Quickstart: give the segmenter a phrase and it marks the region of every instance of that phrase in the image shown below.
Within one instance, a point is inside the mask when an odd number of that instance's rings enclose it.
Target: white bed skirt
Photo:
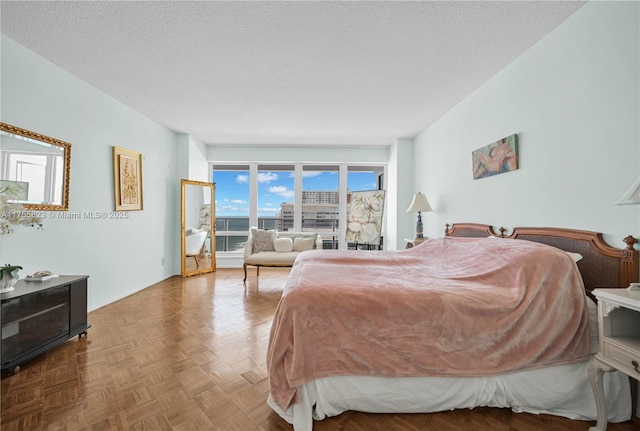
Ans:
[[[298,431],[312,431],[313,421],[340,414],[348,410],[377,413],[426,413],[483,406],[509,408],[515,412],[526,412],[536,414],[548,414],[581,420],[596,420],[596,409],[594,396],[589,382],[587,369],[590,361],[487,377],[440,377],[392,378],[361,376],[333,377],[319,379],[308,383],[299,388],[300,402],[283,411],[269,396],[268,405]],[[631,400],[628,376],[618,371],[604,374],[604,384],[609,422],[621,422],[631,419]]]

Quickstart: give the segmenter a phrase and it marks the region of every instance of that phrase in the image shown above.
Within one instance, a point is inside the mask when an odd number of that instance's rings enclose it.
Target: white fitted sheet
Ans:
[[[269,396],[268,405],[285,420],[293,425],[295,431],[312,431],[314,420],[338,415],[348,410],[376,413],[425,413],[483,406],[509,408],[515,412],[526,412],[536,414],[548,414],[581,420],[597,420],[595,400],[590,384],[587,371],[589,361],[494,376],[472,377],[416,377],[392,378],[361,376],[329,377],[315,380],[302,386],[299,391],[300,402],[283,411]],[[618,371],[604,374],[604,384],[609,422],[621,422],[631,419],[631,400],[628,376]]]

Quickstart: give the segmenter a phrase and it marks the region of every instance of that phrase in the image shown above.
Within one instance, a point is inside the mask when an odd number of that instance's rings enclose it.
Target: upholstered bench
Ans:
[[[247,275],[247,266],[255,266],[257,270],[256,276],[259,276],[259,269],[261,266],[266,267],[291,267],[295,261],[296,257],[303,251],[315,249],[322,249],[322,240],[320,235],[316,233],[306,232],[280,232],[273,230],[263,230],[255,228],[251,228],[249,237],[245,244],[244,253],[244,281],[246,281]]]

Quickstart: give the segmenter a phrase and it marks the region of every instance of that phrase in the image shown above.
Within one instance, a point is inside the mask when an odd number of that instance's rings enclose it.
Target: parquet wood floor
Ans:
[[[265,402],[268,391],[265,357],[272,316],[289,269],[268,268],[262,271],[258,282],[253,271],[244,288],[242,270],[220,269],[215,273],[185,279],[174,277],[91,313],[88,337],[70,340],[52,351],[24,365],[20,372],[1,380],[1,431],[34,430],[153,430],[292,431],[292,427],[272,412]],[[314,431],[450,431],[586,431],[593,422],[576,421],[544,415],[516,414],[507,409],[478,408],[430,414],[370,414],[350,412],[315,423]],[[639,431],[640,421],[609,425],[608,431]]]

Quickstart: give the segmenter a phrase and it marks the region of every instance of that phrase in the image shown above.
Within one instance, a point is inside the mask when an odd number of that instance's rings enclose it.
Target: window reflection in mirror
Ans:
[[[2,166],[0,178],[0,193],[3,197],[11,202],[23,203],[29,209],[54,210],[68,210],[68,203],[70,160],[71,144],[0,122],[0,166]]]
[[[215,270],[215,214],[212,210],[212,205],[215,201],[215,185],[211,183],[181,179],[181,206],[182,264],[181,271],[182,277],[186,276],[207,273]]]

